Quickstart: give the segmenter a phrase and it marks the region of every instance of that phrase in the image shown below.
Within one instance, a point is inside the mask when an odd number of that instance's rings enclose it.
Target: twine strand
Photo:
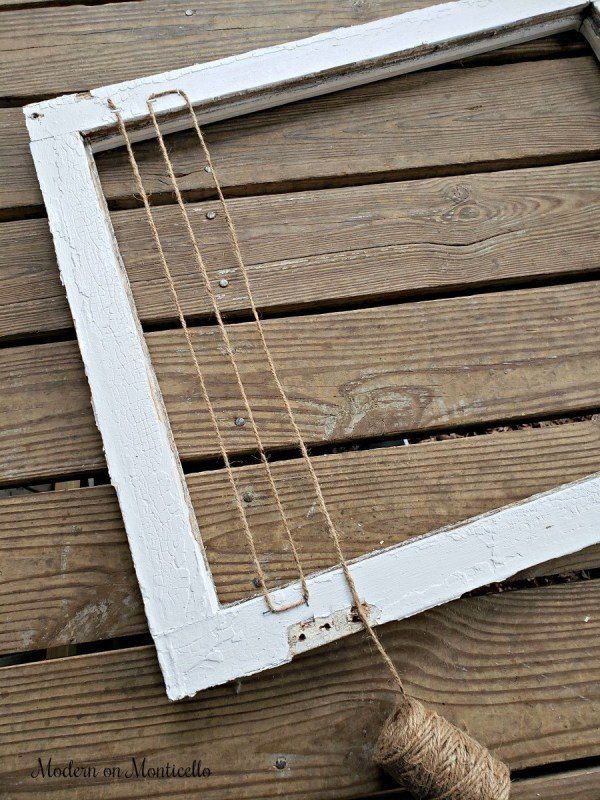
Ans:
[[[327,507],[320,483],[286,393],[278,374],[255,302],[236,231],[207,146],[188,95],[180,89],[152,95],[147,102],[148,110],[203,281],[211,301],[228,357],[233,369],[277,507],[282,518],[301,580],[303,600],[278,607],[273,604],[259,560],[254,538],[238,488],[177,292],[123,119],[113,102],[109,100],[125,143],[137,187],[142,199],[148,222],[184,333],[232,488],[245,535],[268,608],[278,613],[308,602],[308,587],[293,536],[272,474],[223,319],[174,172],[152,103],[160,96],[176,94],[182,97],[190,113],[196,133],[214,182],[225,217],[236,259],[243,278],[253,317],[270,372],[286,410],[301,454],[312,481],[317,499],[353,601],[355,610],[392,676],[400,692],[400,702],[386,723],[376,745],[373,760],[420,800],[508,800],[510,792],[510,774],[508,768],[477,741],[407,694],[397,669],[370,623],[367,605],[360,597],[342,549],[340,538]]]
[[[228,227],[234,252],[245,286],[253,317],[270,372],[287,413],[301,455],[311,479],[319,506],[326,522],[327,528],[352,597],[356,612],[391,673],[402,694],[405,692],[400,675],[370,623],[365,602],[360,597],[342,549],[340,538],[327,506],[320,483],[301,432],[295,418],[291,405],[279,376],[264,332],[264,328],[254,299],[249,276],[241,251],[235,227],[232,219],[208,148],[189,97],[183,90],[174,90],[154,95],[149,99],[153,99],[170,94],[176,94],[182,97],[188,109],[193,125],[211,174]]]
[[[208,408],[210,418],[233,492],[244,533],[256,569],[262,592],[269,609],[274,612],[285,611],[308,602],[308,588],[294,540],[290,530],[272,474],[241,379],[233,354],[228,335],[217,307],[218,319],[227,352],[234,369],[255,435],[261,457],[279,510],[282,516],[294,558],[299,572],[302,588],[302,599],[277,607],[273,602],[266,583],[266,578],[260,562],[253,534],[250,528],[245,507],[236,482],[231,464],[212,402],[204,378],[171,272],[151,209],[149,201],[123,118],[111,99],[109,105],[115,114],[120,132],[124,139],[130,164],[138,191],[142,199],[147,219],[163,270],[169,286],[181,325],[196,372],[203,398]],[[201,270],[211,298],[216,302],[205,267],[200,256]],[[150,113],[158,131],[158,127],[153,111],[149,105]],[[159,132],[160,139],[166,158],[170,161]],[[195,238],[192,229],[191,234],[195,243]],[[190,230],[189,219],[186,213],[186,217]],[[196,243],[195,251],[200,254]]]
[[[258,576],[262,592],[270,611],[282,612],[308,602],[308,587],[294,538],[289,526],[236,361],[225,325],[185,205],[153,106],[154,100],[173,93],[181,96],[187,106],[195,130],[214,181],[230,234],[234,251],[245,285],[253,316],[270,371],[287,413],[303,460],[311,478],[316,496],[354,604],[354,609],[390,672],[402,695],[405,691],[400,675],[369,621],[367,605],[360,597],[342,549],[340,539],[326,504],[319,480],[285,391],[277,372],[253,295],[249,277],[241,251],[236,231],[205,141],[188,95],[180,89],[150,95],[147,102],[148,111],[194,253],[195,259],[212,305],[215,316],[255,437],[262,462],[265,467],[272,493],[285,526],[288,539],[300,577],[302,589],[302,599],[282,606],[275,606],[270,595],[244,505],[238,489],[227,451],[198,360],[177,291],[158,231],[128,133],[122,116],[113,101],[109,99],[108,103],[116,118],[119,130],[125,142],[129,161],[152,235],[176,308],[179,319],[197,374],[201,391],[208,408],[210,417],[233,492],[244,533]]]

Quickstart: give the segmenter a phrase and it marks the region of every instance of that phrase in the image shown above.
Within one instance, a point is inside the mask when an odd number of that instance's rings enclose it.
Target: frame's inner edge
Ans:
[[[444,41],[393,54],[383,59],[358,62],[346,68],[341,68],[271,84],[249,92],[226,95],[215,100],[193,103],[201,125],[213,123],[347,89],[377,81],[430,68],[501,48],[509,44],[523,43],[550,35],[581,28],[583,15],[570,13],[558,14],[554,20],[533,21],[525,26],[507,26],[501,30],[481,33],[452,41],[447,48]],[[122,146],[123,142],[115,127],[101,127],[83,133],[94,154]],[[159,116],[164,135],[192,128],[187,110],[178,102],[173,105],[173,110],[162,111]],[[147,119],[128,121],[128,130],[132,143],[154,138],[155,133]]]

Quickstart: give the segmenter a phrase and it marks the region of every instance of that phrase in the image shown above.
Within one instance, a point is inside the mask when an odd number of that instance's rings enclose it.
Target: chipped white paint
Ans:
[[[359,593],[368,601],[373,625],[413,615],[452,599],[488,583],[503,580],[531,565],[575,551],[600,541],[600,474],[462,524],[379,551],[352,562],[351,571]],[[193,694],[202,688],[288,662],[302,647],[297,638],[304,630],[301,624],[315,620],[311,633],[304,642],[314,647],[353,632],[356,628],[349,623],[330,626],[321,637],[313,635],[320,622],[349,613],[351,598],[341,569],[335,568],[309,577],[310,604],[279,614],[266,613],[262,597],[223,607],[218,614],[201,625],[192,623],[155,639],[170,698],[178,698]],[[297,596],[298,584],[272,592],[274,603],[282,604]],[[294,639],[290,645],[288,630]]]
[[[147,119],[146,101],[149,95],[177,88],[186,92],[199,111],[199,122],[206,123],[428,67],[580,26],[582,14],[591,3],[570,0],[458,0],[352,27],[334,30],[313,37],[131,81],[99,88],[87,93],[65,96],[25,107],[31,140],[70,133],[92,133],[105,128],[115,128],[114,117],[106,102],[109,97],[117,104],[126,124]],[[179,111],[185,107],[180,97],[168,96],[157,100],[154,106],[158,114]],[[95,152],[115,145],[119,140],[110,135],[93,144]],[[184,118],[165,123],[164,131],[189,127],[189,121]],[[148,126],[131,136],[138,139],[153,136]]]
[[[150,626],[170,699],[178,699],[204,688],[285,663],[298,652],[351,633],[358,625],[352,619],[350,594],[340,567],[308,577],[310,603],[281,614],[268,613],[262,597],[222,607],[207,563],[161,395],[148,354],[95,169],[92,153],[119,144],[107,98],[114,98],[127,123],[138,123],[135,139],[148,137],[145,100],[150,93],[177,88],[187,91],[203,123],[403,73],[555,32],[582,27],[598,53],[598,4],[568,0],[461,0],[419,11],[177,71],[28,106],[25,110],[32,150],[91,391],[95,417],[103,438],[111,479],[117,491]],[[531,565],[575,551],[600,541],[600,475],[463,524],[370,554],[350,564],[359,593],[368,601],[373,624],[399,619],[447,601],[484,584],[504,579]],[[180,97],[171,94],[156,104],[157,111],[170,114],[164,129],[176,130],[185,126]],[[300,589],[293,584],[272,593],[275,604],[286,604]]]

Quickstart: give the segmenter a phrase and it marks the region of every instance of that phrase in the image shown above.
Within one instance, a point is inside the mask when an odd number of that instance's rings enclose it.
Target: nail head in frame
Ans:
[[[166,133],[190,127],[180,92],[189,95],[200,125],[406,73],[566,30],[581,30],[600,58],[600,3],[565,0],[459,0],[285,44],[31,105],[24,109],[37,173],[90,387],[96,421],[102,437],[111,479],[117,493],[148,618],[169,697],[175,701],[208,687],[286,663],[297,654],[361,629],[351,609],[352,599],[340,566],[309,576],[310,601],[280,614],[267,613],[262,596],[226,606],[219,602],[161,394],[148,353],[94,163],[93,154],[122,144],[109,101],[113,101],[130,128],[133,142],[152,137],[145,106],[150,95],[160,95],[154,106]],[[370,623],[376,625],[415,614],[491,582],[500,581],[529,566],[576,551],[600,541],[600,474],[494,512],[369,554],[350,562],[352,577],[368,605]],[[271,592],[278,606],[293,603],[301,589],[296,583]]]

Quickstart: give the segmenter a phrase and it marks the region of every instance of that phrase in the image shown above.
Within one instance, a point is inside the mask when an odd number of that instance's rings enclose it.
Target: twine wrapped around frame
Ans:
[[[510,774],[507,766],[492,755],[484,746],[412,697],[405,695],[387,720],[377,742],[373,757],[375,762],[401,785],[420,800],[508,800],[510,792]]]
[[[308,601],[308,588],[293,537],[279,496],[236,362],[227,331],[200,250],[152,104],[162,94],[178,94],[186,103],[226,218],[233,246],[270,370],[286,409],[302,456],[313,482],[317,498],[354,602],[353,608],[388,668],[401,693],[401,701],[386,723],[376,746],[373,760],[419,800],[509,800],[510,777],[508,768],[479,743],[437,714],[406,694],[401,678],[393,662],[371,624],[366,603],[361,599],[342,549],[340,538],[329,512],[307,448],[276,370],[262,327],[233,223],[190,99],[182,90],[175,89],[149,98],[147,106],[180,210],[187,229],[195,258],[218,323],[269,481],[286,530],[303,588],[302,598],[290,605],[278,608],[272,603],[254,541],[220,430],[156,225],[123,118],[112,100],[108,101],[126,145],[128,156],[162,266],[170,288],[229,477],[241,520],[268,608],[273,612],[282,612]]]

